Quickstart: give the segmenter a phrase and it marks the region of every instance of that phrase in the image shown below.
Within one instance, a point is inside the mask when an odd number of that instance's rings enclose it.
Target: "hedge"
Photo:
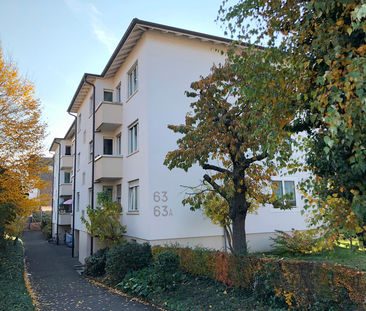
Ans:
[[[254,294],[262,295],[272,294],[285,300],[290,309],[295,308],[308,311],[308,307],[319,303],[319,301],[326,303],[332,303],[340,305],[356,305],[360,310],[364,310],[366,294],[366,281],[364,273],[354,268],[331,263],[278,259],[267,257],[261,258],[197,249],[154,246],[152,250],[153,258],[159,253],[168,249],[173,249],[178,252],[180,259],[180,269],[191,274],[210,278],[223,283],[231,287],[240,287],[252,290]]]

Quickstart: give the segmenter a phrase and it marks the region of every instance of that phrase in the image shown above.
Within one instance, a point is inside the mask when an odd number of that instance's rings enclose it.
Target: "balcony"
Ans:
[[[115,131],[118,127],[122,125],[122,115],[123,109],[122,103],[108,102],[101,102],[96,109],[95,116],[96,123],[95,121],[96,131]]]
[[[67,196],[71,196],[72,194],[72,184],[70,183],[62,183],[64,184],[60,184],[60,195],[59,195],[60,197]]]
[[[69,169],[73,167],[73,156],[69,155],[63,155],[65,156],[61,156],[60,161],[60,168],[61,170],[65,169]]]
[[[59,225],[71,225],[71,214],[69,213],[64,213],[60,212],[59,215]]]
[[[123,157],[121,156],[105,155],[100,155],[102,156],[98,156],[95,160],[95,181],[102,181],[121,179],[122,177],[122,169]]]

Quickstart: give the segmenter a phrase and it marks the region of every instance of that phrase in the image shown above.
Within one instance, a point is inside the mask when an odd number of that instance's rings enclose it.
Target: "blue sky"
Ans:
[[[45,144],[47,151],[54,137],[63,137],[74,119],[67,114],[66,110],[69,105],[84,72],[100,74],[133,18],[137,18],[148,21],[224,37],[224,31],[220,24],[214,23],[222,0],[187,0],[183,1],[149,0],[97,0],[93,1],[81,0],[2,0],[0,18],[0,40],[6,56],[10,56],[17,63],[22,75],[26,75],[36,85],[36,97],[41,100],[44,113],[44,119],[48,124],[48,130],[49,134]],[[237,2],[229,0],[229,5]]]

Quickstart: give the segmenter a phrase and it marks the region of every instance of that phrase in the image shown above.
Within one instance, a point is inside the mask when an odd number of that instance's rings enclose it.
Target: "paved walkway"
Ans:
[[[145,305],[127,298],[105,288],[93,284],[83,277],[78,274],[73,266],[79,264],[78,258],[71,258],[71,249],[63,245],[56,245],[50,244],[45,240],[42,232],[38,231],[23,231],[23,240],[25,248],[25,259],[30,280],[33,291],[37,297],[41,311],[66,310],[118,311],[125,310],[135,311],[150,310],[157,310],[151,306]]]

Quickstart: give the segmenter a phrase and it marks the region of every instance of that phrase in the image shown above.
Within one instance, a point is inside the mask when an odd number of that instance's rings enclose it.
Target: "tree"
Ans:
[[[211,200],[216,200],[220,204],[219,194],[225,201],[228,207],[227,213],[232,223],[232,230],[233,250],[240,251],[246,249],[245,221],[248,212],[254,211],[260,204],[275,200],[275,195],[268,191],[272,186],[271,177],[276,174],[276,168],[273,161],[276,154],[278,163],[286,161],[292,153],[288,141],[290,137],[280,125],[283,121],[280,117],[271,129],[263,126],[268,120],[268,115],[271,108],[258,109],[256,102],[251,100],[251,92],[252,84],[235,64],[212,67],[212,74],[190,85],[194,92],[185,92],[188,97],[199,98],[191,104],[193,112],[187,114],[183,125],[169,125],[168,128],[184,136],[177,141],[178,149],[168,153],[164,163],[169,169],[180,168],[186,171],[196,163],[209,172],[203,175],[204,188],[196,189],[192,195],[182,202],[188,203],[195,209],[212,204],[218,206]],[[256,69],[256,61],[247,64],[254,73]],[[210,164],[212,160],[219,165]]]
[[[101,241],[100,244],[105,244],[107,248],[111,249],[120,244],[124,243],[123,234],[126,233],[126,226],[122,226],[120,222],[120,218],[122,209],[120,203],[112,201],[109,190],[104,190],[97,194],[97,206],[94,210],[89,206],[87,206],[87,213],[89,221],[82,217],[81,220],[85,224],[86,228],[90,234],[94,237],[99,237]]]
[[[240,40],[254,39],[254,44],[261,44],[267,47],[263,57],[267,72],[273,72],[286,68],[285,77],[291,81],[298,97],[286,99],[286,89],[280,89],[279,96],[274,103],[282,112],[289,115],[288,129],[294,132],[307,131],[308,139],[305,152],[309,156],[307,160],[308,168],[315,176],[303,185],[303,191],[310,196],[309,201],[313,203],[318,211],[317,216],[324,211],[329,211],[329,226],[336,226],[343,231],[356,227],[349,222],[332,220],[331,214],[341,209],[328,208],[335,205],[329,205],[329,197],[340,198],[342,204],[350,204],[349,208],[343,210],[339,216],[354,218],[358,225],[364,226],[366,218],[366,130],[366,60],[365,56],[366,46],[366,4],[362,1],[332,0],[322,1],[318,0],[308,1],[299,0],[289,1],[274,0],[269,2],[264,0],[253,1],[241,0],[238,4],[227,8],[220,7],[220,18],[227,26],[233,37]],[[281,86],[280,76],[273,75],[275,85]],[[241,60],[233,58],[237,63]]]
[[[38,206],[38,200],[29,200],[27,195],[33,189],[42,189],[48,185],[40,180],[40,174],[48,170],[48,164],[41,161],[46,124],[41,121],[41,109],[39,100],[34,98],[34,85],[26,79],[20,77],[18,69],[13,61],[6,61],[0,44],[0,171],[0,206],[4,207],[11,205],[14,209],[14,213],[10,213],[14,220],[15,214],[22,215],[27,215]]]

